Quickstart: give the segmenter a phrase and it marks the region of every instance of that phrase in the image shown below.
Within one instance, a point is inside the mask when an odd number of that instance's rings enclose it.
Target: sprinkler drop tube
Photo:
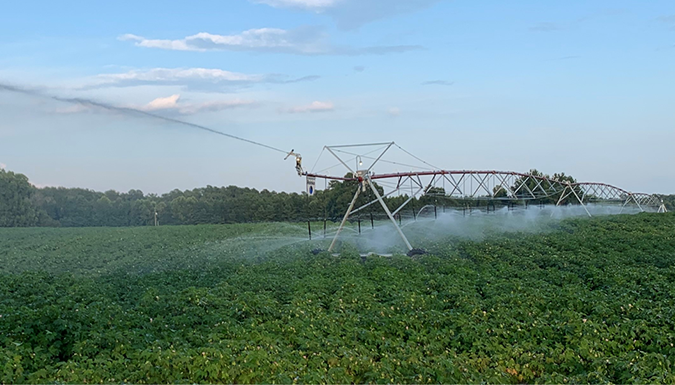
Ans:
[[[308,227],[309,240],[312,240],[311,227],[311,221],[309,220],[307,221]]]

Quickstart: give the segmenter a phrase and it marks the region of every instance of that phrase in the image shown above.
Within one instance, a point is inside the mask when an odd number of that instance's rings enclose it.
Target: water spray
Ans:
[[[230,134],[201,125],[177,119],[156,114],[138,109],[127,107],[121,107],[92,99],[82,98],[71,98],[58,96],[46,93],[36,89],[1,83],[0,84],[0,90],[10,92],[19,93],[32,96],[49,99],[61,102],[74,104],[94,107],[133,116],[147,117],[186,126],[192,128],[201,130],[258,146],[287,155],[285,159],[292,155],[296,157],[296,165],[299,175],[302,175],[301,158],[300,154],[295,154],[292,149],[290,152],[262,143]]]
[[[628,205],[635,206],[640,213],[646,211],[667,212],[663,202],[657,195],[631,192],[605,183],[573,183],[567,180],[563,181],[536,174],[498,171],[443,170],[434,166],[409,152],[393,142],[361,144],[323,147],[348,170],[351,176],[332,175],[303,171],[302,156],[293,149],[289,151],[200,125],[134,108],[116,106],[87,98],[71,98],[52,95],[35,89],[0,83],[0,91],[19,93],[63,102],[89,106],[134,116],[148,117],[201,130],[251,144],[284,154],[286,159],[293,156],[296,161],[295,168],[299,176],[305,176],[309,187],[318,177],[325,180],[354,181],[358,183],[353,200],[346,211],[327,251],[333,253],[338,239],[350,216],[371,205],[379,203],[403,244],[404,244],[410,257],[426,253],[423,249],[413,247],[406,234],[402,231],[401,210],[418,196],[426,195],[438,188],[439,183],[443,183],[443,198],[461,199],[472,214],[471,200],[486,200],[492,203],[492,213],[496,212],[494,201],[506,202],[509,206],[521,203],[549,201],[556,202],[555,207],[573,203],[581,207],[588,216],[592,216],[592,206],[594,202],[618,203],[621,207],[618,213],[624,212]],[[423,163],[426,167],[418,167],[382,158],[394,146],[416,160]],[[372,170],[377,163],[388,163],[422,170],[384,174],[374,174]],[[410,194],[407,200],[392,211],[384,198],[396,193],[400,194],[409,181]],[[375,199],[360,207],[354,207],[360,194],[372,190]],[[378,193],[375,183],[385,184],[388,180],[396,186],[383,194]],[[340,154],[355,155],[355,168],[350,167],[351,160],[346,159]],[[440,223],[444,215],[440,219],[434,205],[434,222]],[[368,168],[362,167],[364,158],[373,161]],[[413,207],[413,218],[416,223],[418,216]],[[355,152],[374,147],[374,151]],[[314,249],[313,253],[318,254],[324,250]],[[308,228],[311,239],[311,225],[308,221]],[[556,210],[552,210],[551,217],[556,214]],[[380,152],[372,156],[367,156],[374,152]],[[447,182],[450,192],[445,188]]]
[[[527,207],[529,202],[549,202],[557,208],[573,203],[591,218],[595,202],[619,204],[618,212],[609,212],[605,214],[622,213],[630,205],[640,212],[649,211],[665,212],[665,208],[658,195],[632,192],[604,183],[589,182],[579,183],[535,174],[490,170],[481,171],[461,170],[445,170],[436,168],[405,150],[393,142],[323,147],[332,155],[351,173],[348,177],[309,172],[304,174],[307,178],[321,178],[327,180],[351,181],[357,183],[352,201],[347,209],[327,251],[333,252],[346,223],[351,216],[370,206],[379,204],[394,228],[399,237],[390,238],[391,242],[398,238],[406,246],[408,256],[424,254],[425,250],[414,247],[402,229],[408,225],[401,223],[401,211],[417,197],[427,195],[439,189],[439,184],[443,183],[442,198],[458,200],[468,208],[468,214],[472,215],[472,201],[485,201],[488,213],[492,204],[492,212],[496,212],[495,202],[508,203],[510,211],[512,205],[523,204]],[[384,160],[383,156],[393,147],[397,147],[407,154],[431,168],[416,171],[376,174],[372,172],[373,167],[380,162],[395,163]],[[383,198],[393,194],[408,194],[407,188],[408,182],[410,186],[409,198],[397,207],[390,208]],[[370,189],[376,198],[358,208],[355,204],[360,193]],[[395,187],[390,187],[390,191],[380,195],[375,185],[380,182],[392,183]],[[374,157],[368,157],[357,152],[374,147],[379,148],[380,154]],[[356,168],[349,167],[351,162],[340,154],[355,156]],[[434,222],[441,225],[435,205],[433,208]],[[364,158],[374,160],[368,168],[362,167]],[[413,223],[417,223],[418,215],[413,208]],[[552,209],[549,216],[553,217],[561,211]]]

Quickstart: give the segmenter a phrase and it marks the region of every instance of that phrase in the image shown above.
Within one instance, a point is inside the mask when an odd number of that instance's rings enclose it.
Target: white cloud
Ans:
[[[159,97],[146,104],[137,104],[111,105],[111,108],[115,109],[119,108],[124,109],[129,109],[148,112],[168,112],[181,114],[185,115],[208,111],[212,112],[241,107],[254,106],[257,104],[255,101],[238,99],[228,100],[215,100],[196,102],[183,102],[180,94],[176,94],[166,97]],[[83,99],[83,102],[66,107],[57,109],[54,112],[61,114],[74,114],[86,112],[95,112],[102,107],[96,103],[87,103],[87,99]]]
[[[293,113],[299,113],[320,112],[328,112],[334,110],[334,104],[331,102],[325,102],[315,101],[308,105],[306,105],[293,107],[282,111],[282,112]]]
[[[431,6],[445,0],[249,0],[255,3],[263,3],[273,7],[282,8],[301,9],[310,11],[323,13],[332,17],[340,28],[345,29],[354,29],[373,21],[387,18],[401,14],[408,14]]]
[[[316,28],[306,28],[294,30],[288,30],[273,28],[250,29],[234,35],[221,35],[202,32],[176,40],[154,39],[147,39],[136,35],[128,34],[121,36],[118,40],[129,41],[134,41],[136,46],[171,50],[194,51],[223,50],[268,50],[308,54],[321,52],[321,41],[323,37]]]
[[[397,107],[392,107],[388,109],[388,114],[393,117],[397,117],[400,116],[400,109]]]
[[[118,40],[125,41],[134,41],[137,46],[150,47],[168,49],[174,50],[193,51],[201,51],[198,49],[189,47],[184,40],[152,40],[146,39],[140,36],[132,34],[124,34],[118,38]]]
[[[89,81],[88,87],[96,87],[114,85],[120,86],[146,84],[178,84],[190,82],[203,82],[212,84],[233,83],[253,83],[262,82],[269,79],[265,75],[247,74],[227,71],[219,69],[195,68],[191,68],[183,69],[155,68],[148,70],[133,70],[123,73],[98,75]]]
[[[76,89],[92,89],[110,87],[124,87],[146,85],[162,85],[181,86],[196,89],[212,91],[221,91],[231,88],[243,87],[261,83],[269,83],[280,84],[313,81],[321,78],[315,75],[292,78],[286,75],[276,74],[246,74],[218,69],[198,68],[155,68],[146,70],[132,70],[122,73],[103,74],[84,79]]]
[[[163,97],[157,98],[152,101],[146,105],[145,105],[143,109],[149,111],[159,110],[166,109],[177,108],[177,103],[180,98],[180,94],[176,94],[168,97]]]
[[[236,100],[220,101],[212,101],[193,104],[187,104],[179,107],[178,109],[179,113],[184,114],[193,114],[204,111],[213,112],[242,107],[253,106],[257,104],[253,101],[245,100],[234,99]]]
[[[317,11],[332,7],[338,4],[342,0],[253,0],[254,2],[259,3],[266,4],[274,7],[287,8],[299,8]]]
[[[0,163],[0,169],[4,169],[3,170],[7,168],[7,165],[3,163]]]
[[[290,30],[274,28],[251,29],[234,35],[221,35],[202,32],[178,40],[150,39],[130,34],[120,36],[118,40],[127,41],[133,41],[136,46],[148,48],[188,51],[207,51],[220,50],[269,52],[308,55],[360,55],[373,54],[377,55],[415,50],[421,49],[423,47],[406,45],[358,47],[341,46],[330,44],[322,28],[314,27],[303,27]]]
[[[254,105],[256,103],[252,101],[238,99],[223,101],[209,101],[197,103],[180,103],[180,94],[176,94],[170,96],[157,98],[145,105],[139,106],[131,106],[129,107],[149,112],[165,110],[174,111],[183,114],[194,114],[203,111],[211,111],[211,112],[234,108]]]

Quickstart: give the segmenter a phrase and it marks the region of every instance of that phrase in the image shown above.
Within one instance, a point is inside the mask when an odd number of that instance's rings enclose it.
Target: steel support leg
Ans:
[[[590,218],[591,217],[592,217],[591,213],[588,210],[586,206],[583,202],[579,197],[575,190],[570,185],[570,188],[572,192],[584,209]]]
[[[567,190],[568,186],[565,186],[565,187],[561,193],[560,197],[557,202],[555,206],[555,207],[559,207],[564,199],[571,194],[568,193],[566,196],[565,193]],[[553,217],[554,216],[556,212],[554,208],[551,213],[551,217]]]
[[[332,251],[341,231],[342,231],[343,228],[354,206],[359,195],[361,190],[361,186],[359,186],[353,198],[347,211],[346,212],[333,240],[328,250],[328,252],[332,252]]]
[[[630,201],[630,197],[628,198],[627,198],[622,206],[620,211],[619,214],[623,214],[622,213],[625,207],[629,202]]]
[[[636,196],[631,194],[631,196],[633,199],[633,200],[636,204],[640,210],[641,212],[645,212],[645,211],[639,203],[635,197]]]
[[[556,206],[560,206],[561,202],[568,196],[569,196],[569,194],[565,195],[565,193],[567,190],[568,186],[567,185],[561,194],[561,195],[559,199],[556,204]]]
[[[388,207],[373,184],[370,180],[363,182],[369,184],[372,190],[389,218],[403,240],[409,251],[413,250],[413,248],[399,226],[396,221]]]

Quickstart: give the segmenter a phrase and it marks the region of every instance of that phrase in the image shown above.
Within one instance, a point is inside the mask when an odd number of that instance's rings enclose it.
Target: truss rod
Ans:
[[[364,144],[346,145],[335,145],[327,146],[325,147],[332,148],[342,148],[357,147],[378,146],[390,146],[396,143],[392,142],[384,142],[382,143],[368,143]]]
[[[494,196],[494,192],[489,189],[498,182],[505,191],[510,199],[519,200],[549,198],[555,197],[558,201],[557,205],[572,195],[582,204],[589,199],[607,200],[618,199],[623,200],[629,197],[643,212],[646,206],[656,209],[660,208],[661,204],[660,199],[653,194],[635,193],[604,183],[590,182],[581,182],[569,183],[536,175],[514,172],[490,170],[434,170],[430,171],[416,171],[378,174],[372,174],[367,177],[371,181],[395,179],[398,187],[410,180],[419,186],[423,185],[421,177],[432,177],[432,183],[437,177],[442,177],[446,196],[454,197],[457,193],[467,198],[484,198],[478,194],[484,189],[487,197]],[[333,176],[316,173],[307,173],[303,175],[332,180],[349,181],[358,181],[358,177],[347,178],[339,176]],[[470,191],[465,191],[467,186],[469,181],[472,185]],[[451,188],[445,189],[445,181],[450,183]],[[347,164],[343,162],[349,171],[354,171]],[[385,146],[390,146],[390,142],[379,144]],[[378,162],[386,161],[380,158]],[[474,182],[479,185],[473,187]]]

